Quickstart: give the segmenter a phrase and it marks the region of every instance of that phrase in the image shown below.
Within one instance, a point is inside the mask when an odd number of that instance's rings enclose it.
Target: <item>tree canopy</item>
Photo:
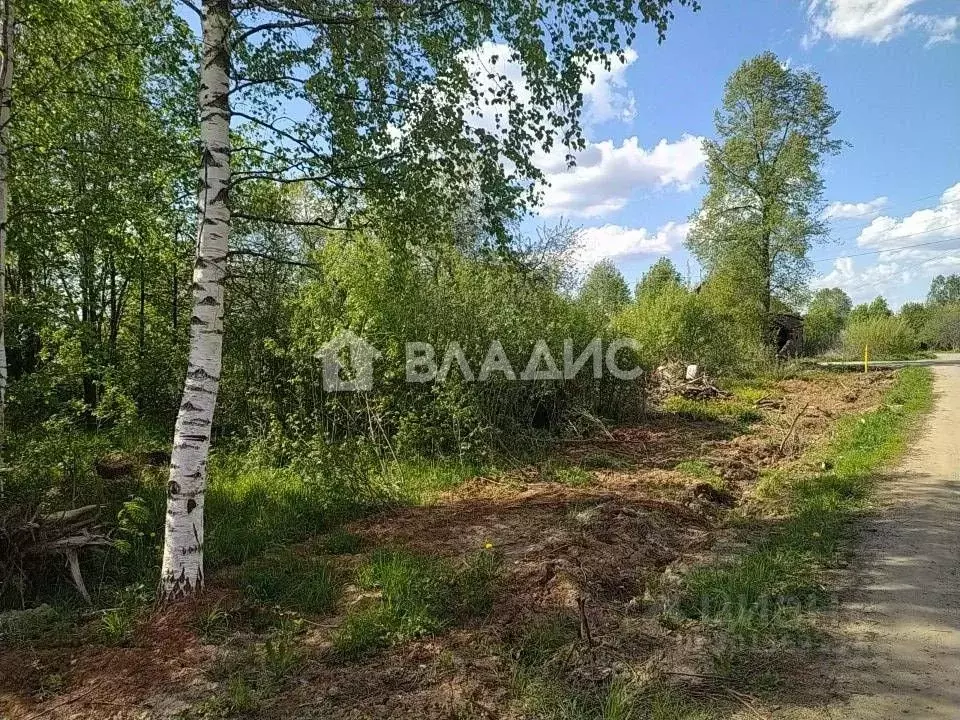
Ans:
[[[931,283],[927,300],[932,305],[943,305],[960,303],[960,275],[956,274],[952,274],[947,276],[940,274],[935,277]]]
[[[742,297],[768,318],[774,297],[793,305],[802,296],[809,269],[806,252],[826,235],[827,229],[821,216],[823,187],[822,170],[826,158],[839,152],[842,143],[831,135],[839,113],[828,102],[826,89],[815,72],[792,69],[769,51],[743,63],[728,80],[715,119],[718,140],[705,140],[707,193],[698,212],[692,216],[693,226],[686,244],[708,270],[736,275]]]
[[[635,296],[639,298],[642,294],[649,293],[655,294],[661,291],[668,285],[682,283],[682,279],[673,262],[668,257],[661,257],[646,271],[637,283],[635,290]]]

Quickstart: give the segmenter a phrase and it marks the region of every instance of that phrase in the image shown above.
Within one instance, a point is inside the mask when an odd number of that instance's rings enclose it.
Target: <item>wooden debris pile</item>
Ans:
[[[0,516],[0,579],[4,587],[19,586],[23,588],[34,568],[57,556],[63,557],[73,582],[84,599],[89,603],[90,597],[82,577],[79,562],[79,555],[85,548],[109,546],[113,544],[105,527],[98,523],[100,505],[90,505],[53,513],[41,513],[37,506],[13,505]]]
[[[653,374],[654,388],[653,394],[657,397],[681,396],[690,399],[700,400],[730,397],[730,393],[722,390],[712,383],[707,375],[696,365],[682,365],[678,363],[672,363],[658,367]]]

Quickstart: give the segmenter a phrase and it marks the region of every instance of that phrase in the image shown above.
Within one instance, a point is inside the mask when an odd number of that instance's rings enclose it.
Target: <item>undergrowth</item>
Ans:
[[[763,417],[761,412],[754,407],[735,399],[718,399],[702,400],[687,398],[675,395],[665,399],[661,405],[661,409],[665,412],[677,415],[682,418],[697,421],[733,421],[746,425],[760,421]]]

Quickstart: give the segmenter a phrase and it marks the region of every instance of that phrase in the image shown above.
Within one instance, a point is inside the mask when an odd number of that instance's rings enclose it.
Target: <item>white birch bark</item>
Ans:
[[[231,23],[230,0],[203,0],[202,49],[199,98],[201,144],[203,156],[200,175],[198,248],[193,277],[193,307],[190,325],[189,359],[182,400],[176,422],[168,487],[167,511],[161,582],[161,593],[164,600],[173,600],[196,593],[203,588],[203,524],[208,455],[222,360],[224,277],[226,268],[230,222],[228,199],[230,179],[229,35]]]
[[[9,128],[11,116],[13,71],[14,67],[14,18],[11,0],[0,0],[0,53],[2,53],[2,65],[0,65],[0,443],[5,429],[5,418],[8,371],[4,330],[6,318],[6,284],[5,280],[7,235],[9,207]]]

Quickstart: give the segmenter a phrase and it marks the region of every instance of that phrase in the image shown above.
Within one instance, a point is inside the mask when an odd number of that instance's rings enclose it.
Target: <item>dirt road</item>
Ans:
[[[910,718],[953,720],[960,718],[960,365],[934,367],[937,399],[923,434],[882,490],[883,509],[865,528],[857,566],[857,591],[844,607],[843,633],[853,641],[851,651],[840,662],[840,690],[849,700],[842,706],[829,708],[827,717],[852,720]]]

